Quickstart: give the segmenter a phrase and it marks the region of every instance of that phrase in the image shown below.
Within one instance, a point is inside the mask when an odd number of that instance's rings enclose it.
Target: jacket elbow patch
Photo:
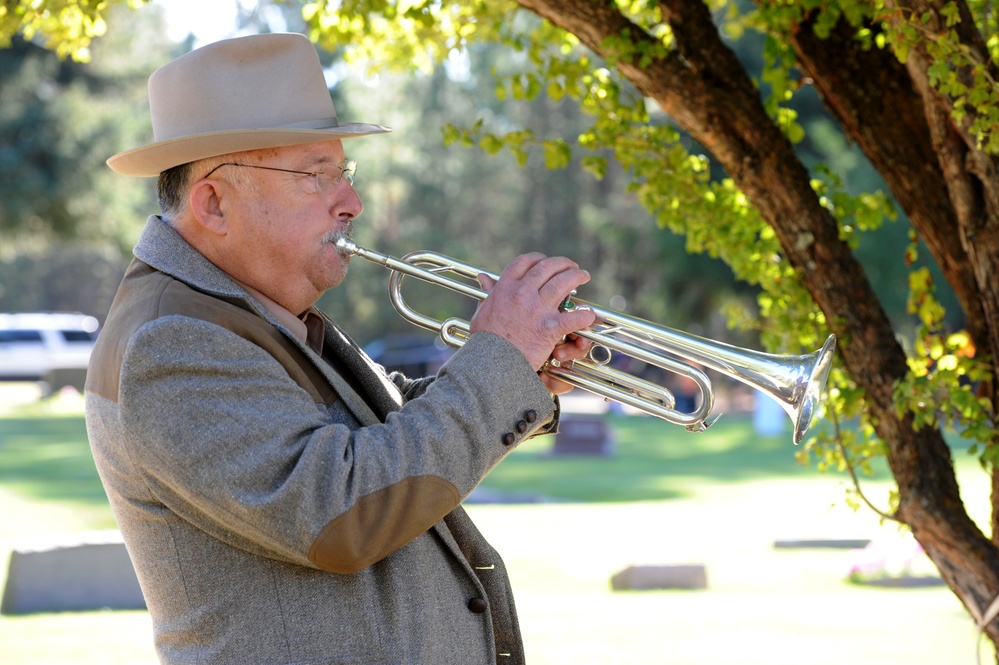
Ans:
[[[330,572],[346,574],[356,573],[399,549],[425,531],[460,504],[460,494],[453,484],[437,476],[417,476],[404,479],[394,484],[361,497],[352,508],[329,523],[312,543],[309,552],[309,560],[320,569]]]

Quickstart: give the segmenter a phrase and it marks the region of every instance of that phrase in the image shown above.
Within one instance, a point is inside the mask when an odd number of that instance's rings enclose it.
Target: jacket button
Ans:
[[[516,440],[516,436],[511,432],[507,432],[502,438],[502,443],[507,446],[513,445]]]
[[[526,420],[521,420],[517,422],[516,427],[517,431],[522,434],[526,432],[528,425]]]
[[[530,410],[525,413],[525,418],[528,423],[534,423],[537,419],[538,413],[534,410]]]
[[[478,597],[474,597],[468,601],[467,606],[472,613],[481,614],[485,612],[488,608],[487,602],[482,598]]]

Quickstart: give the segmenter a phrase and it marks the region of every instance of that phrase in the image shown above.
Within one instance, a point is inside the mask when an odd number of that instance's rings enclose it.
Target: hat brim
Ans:
[[[107,160],[107,165],[117,173],[128,176],[153,177],[168,169],[190,162],[228,153],[288,146],[339,139],[346,139],[391,132],[390,128],[374,124],[348,123],[334,127],[313,129],[284,128],[244,129],[200,134],[161,141],[117,154]]]

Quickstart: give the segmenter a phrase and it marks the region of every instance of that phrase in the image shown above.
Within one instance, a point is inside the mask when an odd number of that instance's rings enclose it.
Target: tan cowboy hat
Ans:
[[[389,132],[389,128],[373,124],[339,123],[316,51],[305,35],[288,33],[254,35],[216,42],[193,51],[163,66],[150,76],[148,86],[154,143],[114,155],[107,162],[111,169],[123,175],[150,177],[170,168],[196,160],[232,152],[285,146]]]

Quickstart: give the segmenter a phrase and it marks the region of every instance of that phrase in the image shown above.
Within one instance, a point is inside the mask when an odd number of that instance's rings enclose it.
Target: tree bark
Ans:
[[[926,428],[914,432],[911,416],[898,417],[893,406],[892,385],[907,374],[906,358],[861,266],[840,237],[835,219],[822,207],[809,182],[809,175],[790,143],[767,115],[755,86],[733,52],[722,41],[705,4],[689,0],[664,0],[659,6],[674,35],[675,49],[644,66],[636,60],[620,59],[618,70],[711,153],[774,229],[786,255],[839,338],[839,350],[846,369],[865,391],[875,431],[888,448],[888,462],[898,484],[900,501],[897,517],[909,526],[946,581],[974,615],[983,610],[999,592],[999,550],[969,518],[960,497],[949,449],[939,431]],[[999,301],[981,269],[995,269],[995,255],[984,259],[977,254],[994,252],[996,241],[980,239],[981,215],[963,215],[955,209],[953,193],[940,187],[950,173],[938,156],[943,146],[927,124],[926,94],[920,94],[906,71],[879,52],[860,54],[839,30],[829,43],[821,43],[805,25],[795,33],[793,43],[807,70],[848,134],[867,151],[932,251],[965,307],[975,340],[991,349],[999,326],[990,311]],[[613,39],[627,34],[633,43],[655,44],[656,40],[619,13],[614,3],[589,0],[517,0],[519,4],[580,38],[591,50],[606,57]],[[999,640],[999,621],[986,628],[993,642]],[[992,160],[978,159],[976,168],[991,174]],[[976,255],[969,251],[968,235],[980,245]],[[985,202],[968,208],[984,212]]]
[[[884,178],[893,195],[927,245],[967,316],[967,324],[977,346],[986,347],[988,338],[980,291],[958,233],[958,220],[945,188],[940,186],[944,178],[928,128],[922,99],[913,87],[904,65],[888,50],[864,48],[855,37],[857,30],[842,19],[827,39],[817,38],[810,20],[796,27],[789,39],[804,74],[811,79],[826,106],[839,121],[845,133],[858,144]],[[876,34],[878,26],[868,25]]]
[[[807,22],[798,27],[791,39],[803,69],[814,81],[827,107],[835,113],[848,135],[855,140],[883,176],[914,227],[923,238],[961,304],[975,347],[989,352],[992,358],[999,358],[999,321],[994,312],[998,302],[995,281],[986,276],[996,274],[996,207],[986,201],[998,185],[993,158],[982,153],[951,119],[949,101],[930,86],[925,73],[931,59],[916,48],[904,66],[888,51],[860,48],[854,29],[842,20],[827,40],[818,39]],[[975,589],[962,588],[961,579],[947,580],[966,604],[984,607],[995,593],[994,583]],[[994,472],[991,524],[993,543],[999,542],[999,483]],[[994,553],[972,551],[965,555],[995,570]],[[960,30],[962,40],[984,53],[976,31]],[[940,568],[951,567],[959,558],[930,556]],[[921,15],[932,8],[927,3],[910,3],[906,9]],[[923,548],[946,546],[926,536]],[[996,408],[994,384],[986,390]],[[905,470],[891,467],[897,478]],[[989,636],[997,638],[992,626]]]

